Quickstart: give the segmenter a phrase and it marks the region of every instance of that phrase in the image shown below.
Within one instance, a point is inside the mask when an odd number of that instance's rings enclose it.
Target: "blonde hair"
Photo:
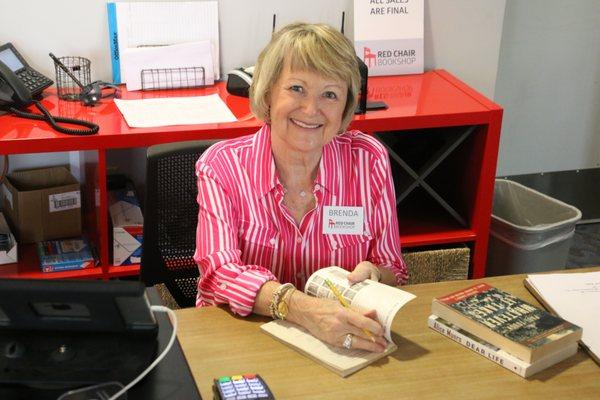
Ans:
[[[255,69],[252,84],[250,88],[250,106],[256,117],[269,123],[269,98],[274,85],[278,81],[285,63],[289,64],[291,70],[307,70],[319,73],[328,78],[338,79],[346,83],[348,87],[347,99],[342,118],[341,129],[345,130],[350,122],[357,104],[357,95],[360,90],[360,75],[353,45],[345,36],[330,26],[322,24],[292,23],[282,28],[274,34],[270,42],[260,53]]]

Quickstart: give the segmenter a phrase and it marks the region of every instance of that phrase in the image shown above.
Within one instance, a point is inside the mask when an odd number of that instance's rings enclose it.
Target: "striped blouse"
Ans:
[[[324,147],[313,190],[317,206],[307,213],[298,225],[283,203],[284,189],[279,179],[271,151],[270,127],[266,124],[254,135],[219,142],[203,153],[196,165],[199,211],[194,258],[200,269],[196,306],[227,304],[233,312],[244,316],[251,313],[257,293],[265,282],[272,280],[292,283],[301,290],[308,277],[319,268],[335,265],[351,271],[360,262],[366,260],[392,271],[399,285],[407,281],[407,270],[401,255],[394,189],[387,152],[383,146],[374,138],[356,131],[348,131],[336,137]],[[358,234],[327,234],[323,232],[323,206],[343,206],[364,207],[364,231]]]

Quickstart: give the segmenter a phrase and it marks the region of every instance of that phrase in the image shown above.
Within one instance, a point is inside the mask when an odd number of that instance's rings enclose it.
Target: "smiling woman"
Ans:
[[[382,352],[386,344],[381,326],[372,310],[353,310],[344,308],[336,301],[311,297],[302,293],[307,277],[320,268],[335,265],[351,271],[349,279],[353,284],[366,279],[380,280],[391,285],[406,283],[406,268],[401,256],[393,186],[388,156],[383,146],[373,138],[356,131],[346,131],[356,106],[360,80],[353,44],[340,33],[327,25],[296,23],[280,29],[261,53],[257,62],[250,94],[252,111],[266,123],[255,135],[219,142],[204,153],[196,164],[199,209],[195,259],[200,269],[197,305],[228,304],[233,312],[242,315],[253,313],[285,319],[302,326],[324,341],[337,346],[348,346]],[[342,218],[351,218],[356,229],[348,231]],[[372,332],[373,336],[366,335],[365,330]]]

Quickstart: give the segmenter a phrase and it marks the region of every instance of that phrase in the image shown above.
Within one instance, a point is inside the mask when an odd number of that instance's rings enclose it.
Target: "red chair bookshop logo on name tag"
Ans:
[[[323,234],[346,234],[351,235],[362,234],[364,229],[364,212],[363,207],[330,206],[329,206],[324,206],[323,219]]]

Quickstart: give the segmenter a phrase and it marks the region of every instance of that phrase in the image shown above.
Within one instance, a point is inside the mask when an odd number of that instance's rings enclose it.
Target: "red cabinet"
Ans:
[[[404,248],[453,243],[466,243],[471,249],[470,276],[476,278],[484,276],[493,191],[502,115],[500,107],[443,70],[437,70],[418,75],[369,78],[369,99],[385,102],[390,108],[356,116],[350,127],[378,136],[389,148],[397,194],[401,240]],[[129,128],[112,101],[106,100],[96,107],[88,108],[76,103],[59,101],[53,91],[47,91],[42,102],[53,114],[92,121],[100,125],[100,134],[84,137],[68,136],[52,131],[45,123],[17,118],[8,115],[0,116],[0,154],[23,154],[47,152],[77,151],[82,180],[84,212],[84,231],[98,250],[100,266],[93,269],[52,273],[40,273],[34,245],[19,246],[19,264],[0,266],[0,277],[55,278],[77,277],[104,278],[138,274],[139,266],[112,266],[109,257],[109,235],[106,181],[106,153],[112,149],[140,147],[161,143],[189,140],[230,138],[255,132],[260,124],[250,113],[247,99],[228,95],[222,82],[210,88],[151,92],[122,92],[122,99],[219,94],[239,120],[232,123],[146,128]]]

